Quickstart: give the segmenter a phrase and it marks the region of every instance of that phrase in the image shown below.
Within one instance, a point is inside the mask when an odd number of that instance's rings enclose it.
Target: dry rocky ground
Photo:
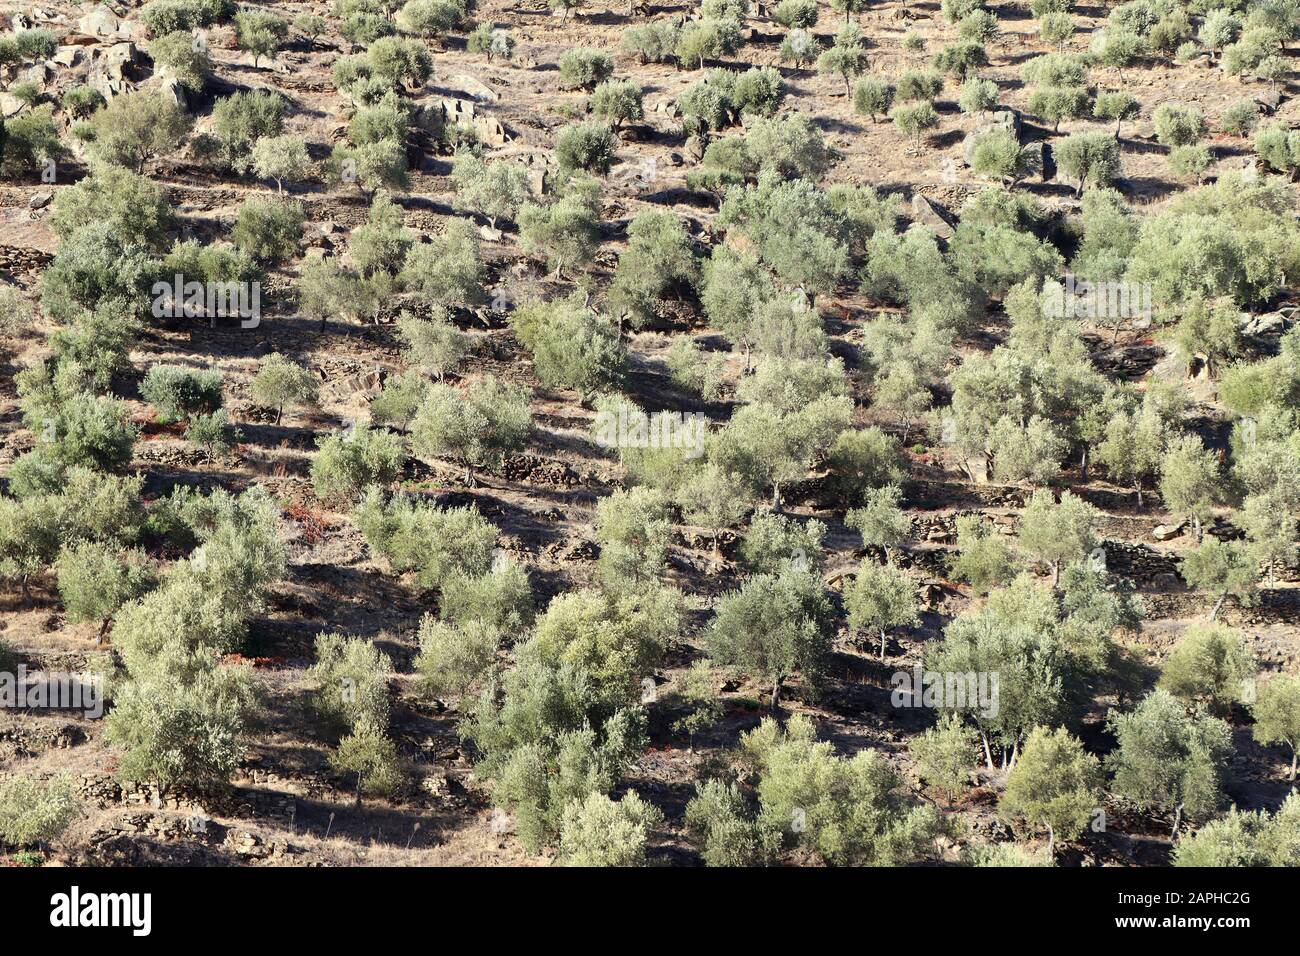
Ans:
[[[143,429],[133,464],[154,496],[175,481],[239,489],[262,483],[283,501],[291,561],[265,615],[254,622],[247,652],[268,691],[269,710],[228,795],[157,794],[114,779],[115,758],[97,723],[72,716],[0,712],[0,768],[73,773],[84,782],[85,815],[63,839],[55,859],[69,863],[516,865],[542,862],[493,825],[489,801],[456,730],[457,710],[414,693],[411,666],[423,604],[418,590],[374,561],[351,519],[316,500],[308,473],[316,438],[361,417],[382,380],[404,367],[391,313],[369,327],[333,321],[324,331],[296,312],[290,291],[303,257],[265,284],[263,322],[254,330],[171,321],[148,330],[131,358],[137,371],[162,361],[213,363],[225,376],[226,403],[244,436],[233,452],[209,465],[173,428],[159,426],[137,392],[123,392]],[[412,461],[402,483],[454,504],[473,502],[500,530],[502,547],[527,565],[539,602],[594,577],[594,503],[622,480],[620,465],[587,436],[593,414],[572,392],[542,388],[501,313],[484,306],[457,319],[475,343],[456,380],[488,373],[534,386],[535,438],[504,470],[468,488],[450,463]],[[845,752],[876,746],[908,768],[907,742],[930,718],[889,707],[888,676],[918,662],[943,625],[975,600],[967,587],[944,577],[955,515],[980,510],[1013,535],[1028,490],[971,481],[933,449],[914,452],[907,504],[920,542],[909,555],[927,605],[921,626],[901,632],[886,663],[844,639],[837,648],[828,693],[813,701],[795,681],[785,707],[814,715],[822,736]],[[539,1],[484,0],[475,17],[509,28],[519,45],[511,63],[470,54],[459,34],[432,44],[436,74],[415,101],[461,100],[496,141],[489,155],[549,163],[556,130],[584,109],[586,94],[561,90],[555,63],[575,45],[617,51],[628,10],[595,1],[562,22]],[[347,783],[329,769],[328,748],[302,714],[313,637],[326,629],[368,637],[395,661],[393,734],[413,776],[405,796],[354,806]],[[789,109],[811,113],[840,157],[827,180],[869,185],[911,201],[919,195],[953,210],[986,185],[959,161],[971,120],[957,110],[952,82],[938,100],[941,124],[919,149],[890,124],[856,116],[839,80],[783,66]],[[698,74],[616,53],[617,71],[645,89],[646,119],[624,132],[605,194],[604,241],[584,280],[600,295],[638,211],[671,208],[703,244],[711,241],[715,203],[685,188],[692,152],[671,104]],[[1185,587],[1177,573],[1191,533],[1157,541],[1152,529],[1171,520],[1154,491],[1139,509],[1130,492],[1071,468],[1064,482],[1103,512],[1101,530],[1111,568],[1133,577],[1148,611],[1137,646],[1155,664],[1210,602]],[[330,66],[350,48],[332,25],[313,47],[296,36],[274,61],[254,67],[226,26],[210,31],[217,79],[192,107],[203,130],[214,95],[242,88],[276,90],[288,100],[287,125],[320,160],[345,127],[347,100],[333,89]],[[622,783],[663,808],[667,821],[650,854],[655,862],[698,864],[681,819],[700,770],[723,756],[763,715],[764,689],[740,676],[725,687],[726,717],[693,742],[671,731],[671,705],[651,718],[652,744]],[[1099,68],[1100,82],[1135,92],[1143,114],[1124,131],[1120,188],[1130,200],[1157,207],[1189,186],[1174,179],[1152,134],[1150,112],[1162,102],[1196,103],[1213,119],[1229,101],[1269,92],[1267,84],[1226,78],[1202,63],[1134,67],[1121,78]],[[62,43],[47,84],[56,92],[91,76],[120,45],[145,40],[132,4],[2,3],[0,16],[54,29]],[[85,175],[82,162],[61,163],[57,183],[11,182],[0,187],[0,277],[31,294],[57,243],[46,223],[50,196]],[[94,648],[96,627],[69,623],[48,580],[24,600],[16,589],[0,596],[0,634],[34,668],[76,670]],[[861,15],[874,70],[891,75],[924,63],[956,34],[933,2],[887,0]],[[695,304],[684,303],[663,326],[629,335],[634,370],[628,392],[642,405],[729,415],[730,401],[705,406],[672,386],[660,357],[675,334],[726,347]],[[188,227],[212,239],[229,230],[242,200],[269,188],[254,181],[218,177],[181,154],[150,167]],[[1255,608],[1225,607],[1222,618],[1248,633],[1251,649],[1268,668],[1300,669],[1300,571],[1291,567]],[[717,598],[740,582],[735,536],[725,536],[720,564],[701,529],[681,528],[671,551],[669,580],[690,594],[692,628],[704,621]],[[316,371],[324,385],[319,409],[287,412],[281,425],[247,396],[260,356],[279,351]],[[1116,811],[1108,832],[1064,853],[1062,863],[1165,863],[1166,822]],[[368,204],[358,192],[312,182],[292,187],[307,210],[306,257],[346,248],[350,229],[364,220]],[[787,495],[789,512],[828,523],[828,582],[837,589],[865,552],[815,472]],[[449,155],[414,149],[411,189],[399,198],[409,228],[436,233],[452,213]],[[1275,806],[1288,789],[1280,751],[1260,748],[1239,725],[1228,795],[1242,807]],[[1020,65],[1045,48],[1026,9],[998,2],[1003,31],[987,70],[1012,108],[1026,108]],[[484,245],[492,296],[554,291],[542,264],[526,259],[510,231]],[[41,349],[44,328],[22,339],[0,370],[0,471],[37,441],[21,424],[12,374]],[[1090,337],[1098,362],[1122,371],[1182,374],[1160,343],[1142,329]],[[860,295],[844,294],[821,301],[834,349],[853,363],[861,327],[879,306]],[[978,836],[1005,832],[995,813],[996,779],[965,795],[957,809]],[[739,61],[776,66],[781,27],[757,14]],[[656,680],[664,687],[702,652],[693,631],[676,639]],[[1021,187],[1061,214],[1077,208],[1072,185],[1053,179]],[[1241,167],[1251,155],[1248,141],[1215,133],[1216,171]],[[1187,382],[1208,420],[1225,420],[1211,381]],[[118,36],[88,35],[83,18],[94,9],[121,16]],[[997,313],[963,348],[987,348],[1006,332]],[[1085,31],[1103,19],[1110,7],[1085,4],[1074,11]],[[1277,117],[1300,122],[1300,106],[1284,82]],[[1086,719],[1085,741],[1104,736],[1100,704]],[[124,72],[126,84],[151,84],[144,59]],[[923,53],[906,53],[899,40],[910,29],[926,39]],[[827,9],[815,31],[828,43],[840,17]],[[287,18],[324,4],[265,3]],[[1047,139],[1052,131],[1025,115],[1026,139]],[[655,4],[652,17],[688,16],[688,6]],[[729,384],[742,375],[743,360],[728,358]],[[1100,127],[1067,119],[1060,133]],[[876,422],[864,400],[854,424]]]

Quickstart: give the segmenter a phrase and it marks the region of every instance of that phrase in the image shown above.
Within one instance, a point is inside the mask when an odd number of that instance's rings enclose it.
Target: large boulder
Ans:
[[[112,37],[119,33],[121,25],[119,18],[106,7],[99,6],[80,19],[77,26],[79,32],[89,36]]]
[[[0,118],[8,118],[16,115],[22,111],[26,106],[26,102],[11,94],[6,92],[0,92]]]
[[[132,81],[138,78],[137,68],[141,61],[139,50],[133,42],[117,43],[108,48],[92,68],[88,80],[89,84],[107,100],[131,90],[133,85]]]
[[[185,88],[174,76],[162,76],[156,86],[156,89],[172,100],[181,109],[187,109],[187,102]]]
[[[1254,97],[1254,102],[1266,113],[1274,113],[1280,106],[1283,98],[1281,92],[1277,89],[1270,88],[1259,92]]]
[[[913,221],[930,231],[937,237],[944,240],[950,239],[954,231],[954,219],[947,209],[940,204],[929,199],[920,193],[915,193],[912,200],[912,217]]]
[[[450,78],[447,83],[450,87],[462,91],[475,100],[487,103],[496,102],[499,98],[498,94],[485,84],[476,78],[465,74],[459,74]]]
[[[114,44],[106,51],[103,62],[103,70],[110,75],[119,79],[127,79],[134,69],[140,62],[140,54],[135,44],[131,42]]]
[[[1047,182],[1054,178],[1056,169],[1049,144],[1041,140],[1027,144],[1024,148],[1026,172],[1026,179]]]
[[[488,146],[494,148],[505,145],[508,141],[508,136],[504,127],[495,117],[487,116],[478,116],[472,121],[472,125],[482,142]]]
[[[476,117],[476,104],[471,100],[455,98],[443,98],[440,103],[445,116],[446,124],[453,125],[461,123],[468,124]]]

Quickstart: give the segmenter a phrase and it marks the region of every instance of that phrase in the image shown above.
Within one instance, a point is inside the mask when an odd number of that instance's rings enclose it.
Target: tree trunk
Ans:
[[[981,731],[980,735],[986,760],[987,767],[991,772],[994,768],[994,765],[989,742],[988,737],[986,732]]]
[[[882,626],[880,629],[880,651],[879,658],[882,662],[885,660],[886,650],[886,630]]]
[[[781,687],[784,679],[778,676],[773,683],[770,701],[770,709],[772,714],[776,715],[778,711],[778,704]]]
[[[1201,542],[1202,544],[1203,534],[1202,524],[1199,515],[1194,515],[1193,518],[1196,539],[1198,546]]]
[[[1227,596],[1226,593],[1220,596],[1213,608],[1210,616],[1210,620],[1213,621],[1217,619],[1217,616]]]
[[[1143,508],[1143,491],[1140,483],[1135,485],[1135,489],[1137,494],[1137,503],[1139,508]]]
[[[1055,839],[1054,830],[1049,822],[1047,826],[1049,834],[1048,855],[1050,859],[1053,856]]]
[[[278,427],[282,421],[283,407],[282,403],[277,409],[277,415],[275,423]]]
[[[1295,781],[1297,776],[1298,763],[1300,763],[1300,752],[1293,746],[1293,756],[1290,768],[1289,781]]]
[[[774,482],[773,487],[772,508],[773,512],[780,512],[782,509],[782,503],[780,491],[780,482]]]
[[[1181,821],[1183,806],[1181,802],[1175,806],[1175,811],[1172,831],[1171,834],[1171,840],[1176,839],[1177,837]]]
[[[1060,561],[1056,561],[1052,563],[1053,580],[1052,583],[1054,588],[1059,585],[1060,567]]]
[[[96,647],[102,647],[104,643],[105,637],[112,619],[111,616],[103,620],[100,630],[97,636]]]

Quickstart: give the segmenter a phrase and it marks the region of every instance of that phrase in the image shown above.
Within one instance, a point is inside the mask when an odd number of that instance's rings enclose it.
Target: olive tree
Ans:
[[[290,24],[272,11],[246,8],[236,14],[234,19],[238,46],[252,54],[255,69],[261,57],[274,57],[287,38]]]
[[[1203,116],[1197,108],[1180,104],[1164,103],[1155,109],[1152,119],[1158,141],[1163,145],[1174,147],[1192,145],[1201,139],[1207,133],[1207,127]]]
[[[898,103],[890,111],[890,116],[901,133],[914,139],[915,143],[919,148],[922,135],[928,130],[937,126],[939,122],[938,115],[932,104],[926,101]]]
[[[1093,114],[1097,119],[1116,122],[1114,137],[1119,139],[1123,121],[1137,118],[1140,110],[1140,103],[1130,93],[1123,91],[1104,91],[1098,93],[1094,102]]]
[[[579,292],[548,303],[534,302],[523,305],[511,315],[511,324],[520,340],[532,351],[535,371],[545,385],[573,388],[586,402],[599,391],[617,384],[623,377],[626,358],[626,350],[613,323],[588,307],[584,296]]]
[[[1173,865],[1180,867],[1216,868],[1241,866],[1294,867],[1300,859],[1300,796],[1292,791],[1275,814],[1270,816],[1267,811],[1240,811],[1234,805],[1224,817],[1210,821],[1175,846]]]
[[[421,691],[437,698],[463,698],[478,686],[489,672],[502,645],[502,635],[499,629],[488,623],[473,620],[455,624],[426,615],[421,622],[419,633],[419,651],[413,664],[419,677]]]
[[[722,529],[734,526],[742,520],[749,509],[744,481],[740,477],[712,462],[690,473],[676,490],[675,501],[688,522],[706,527],[711,531],[714,557],[719,558],[719,541]]]
[[[625,491],[619,490],[597,502],[596,536],[601,548],[599,566],[603,581],[612,589],[635,586],[647,579],[656,577],[666,562],[667,550],[673,527],[669,514],[669,502],[665,494],[655,489],[639,486]]]
[[[474,468],[500,468],[506,457],[522,448],[532,431],[532,418],[529,410],[530,392],[524,387],[503,382],[492,376],[472,382],[464,392],[445,384],[435,384],[428,390],[411,426],[413,448],[417,454],[426,457],[448,457],[458,460],[465,469],[466,481],[471,487],[475,483]]]
[[[463,152],[457,155],[453,167],[453,181],[456,191],[456,205],[458,209],[475,212],[486,218],[494,229],[500,217],[513,219],[530,194],[528,172],[522,165],[507,161],[485,162],[471,152]]]
[[[452,322],[444,310],[435,309],[429,319],[420,319],[404,311],[399,317],[398,327],[402,338],[406,342],[405,358],[431,372],[436,380],[441,382],[447,374],[455,369],[470,348],[469,340]]]
[[[268,264],[279,263],[296,255],[302,236],[305,216],[302,205],[293,200],[249,198],[241,207],[231,237],[237,247],[259,261]]]
[[[1071,492],[1063,492],[1058,504],[1050,491],[1036,491],[1023,512],[1019,538],[1020,545],[1032,557],[1048,564],[1052,568],[1054,586],[1059,584],[1061,565],[1083,558],[1097,546],[1092,528],[1096,520],[1096,510]]]
[[[400,788],[404,779],[396,746],[384,728],[369,720],[362,720],[339,744],[337,748],[330,756],[330,764],[337,772],[356,775],[355,804],[360,805],[364,794],[394,795]]]
[[[1115,138],[1105,133],[1082,133],[1068,136],[1054,146],[1054,155],[1059,166],[1065,173],[1078,181],[1076,195],[1082,195],[1086,185],[1107,187],[1119,172],[1119,148]]]
[[[316,662],[309,668],[306,675],[314,690],[310,699],[312,713],[331,734],[341,734],[353,730],[363,721],[370,721],[381,727],[387,727],[390,709],[388,678],[393,669],[391,659],[367,639],[334,633],[320,633],[315,640]]]
[[[1183,703],[1163,689],[1156,689],[1130,713],[1110,712],[1107,725],[1116,738],[1118,747],[1104,761],[1113,775],[1112,792],[1144,809],[1157,808],[1173,812],[1172,835],[1176,838],[1184,814],[1202,818],[1217,809],[1222,800],[1221,784],[1225,760],[1232,748],[1230,727],[1218,718],[1189,716]]]
[[[60,775],[44,780],[24,775],[14,775],[0,784],[0,839],[14,847],[44,846],[57,839],[70,825],[80,809],[76,783],[70,775]]]
[[[1217,714],[1224,714],[1229,710],[1233,701],[1242,700],[1252,691],[1256,662],[1245,646],[1243,635],[1234,629],[1212,622],[1193,624],[1179,641],[1162,668],[1159,686],[1180,699]]]
[[[833,622],[831,606],[820,579],[804,571],[788,569],[778,574],[762,574],[751,578],[738,590],[723,599],[708,636],[710,655],[719,663],[736,665],[769,682],[771,687],[770,706],[776,712],[782,686],[797,670],[812,687],[820,680],[833,639]]]
[[[557,135],[555,149],[556,160],[562,172],[580,171],[602,175],[607,174],[613,164],[616,139],[610,126],[600,119],[567,126]]]
[[[755,572],[776,572],[789,564],[801,570],[820,569],[823,563],[822,541],[826,533],[826,524],[815,519],[804,522],[782,515],[768,512],[756,514],[752,520],[741,548],[741,556],[748,567]]]
[[[692,289],[699,282],[699,264],[692,244],[680,219],[672,213],[646,212],[635,217],[628,229],[629,238],[627,250],[620,256],[608,293],[611,311],[621,316],[626,314],[634,328],[639,328],[654,317],[656,305],[675,289],[679,293]]]
[[[1191,587],[1210,593],[1215,600],[1209,619],[1215,620],[1223,604],[1230,595],[1244,606],[1254,602],[1258,580],[1257,562],[1248,544],[1238,541],[1223,541],[1213,536],[1205,539],[1185,557],[1181,569],[1182,575]]]
[[[758,830],[778,834],[780,841],[812,851],[830,865],[901,865],[927,856],[942,826],[935,808],[914,805],[902,781],[878,750],[859,750],[852,758],[836,755],[830,742],[817,742],[811,720],[802,714],[793,716],[784,730],[771,718],[741,738],[741,749],[757,776]]]
[[[1194,524],[1197,541],[1203,539],[1202,522],[1222,493],[1222,485],[1217,460],[1196,435],[1184,435],[1170,443],[1161,463],[1160,491],[1166,506],[1172,513],[1189,516]]]
[[[1255,740],[1264,745],[1285,743],[1293,750],[1288,780],[1295,781],[1297,776],[1297,767],[1300,762],[1300,679],[1294,675],[1282,673],[1260,683],[1257,692],[1257,698],[1251,706],[1251,711],[1255,721],[1252,731]]]
[[[645,865],[646,846],[650,832],[662,823],[663,815],[657,808],[641,799],[635,791],[628,791],[617,803],[602,793],[591,793],[583,800],[574,800],[565,807],[560,824],[557,860],[561,865],[588,867],[628,867]]]
[[[320,382],[316,375],[278,353],[272,353],[261,360],[258,371],[250,385],[250,396],[258,403],[276,409],[275,425],[280,425],[285,405],[314,405],[318,399]]]
[[[527,254],[541,254],[550,264],[557,278],[561,278],[566,267],[587,261],[594,255],[600,240],[598,209],[592,198],[577,192],[567,193],[548,205],[525,203],[519,209],[519,223],[522,247]]]
[[[442,233],[431,236],[427,242],[413,244],[408,251],[400,278],[403,286],[433,305],[448,308],[466,308],[483,300],[483,271],[479,240],[473,224],[465,219],[456,218],[449,221]]]
[[[912,520],[901,508],[902,492],[895,484],[867,490],[862,505],[847,512],[844,524],[859,531],[865,547],[881,547],[888,557],[894,549],[900,546],[911,536],[913,527]]]
[[[983,689],[974,686],[960,696],[943,695],[943,710],[962,714],[975,725],[981,737],[988,769],[993,770],[992,746],[1001,746],[1003,769],[1016,766],[1023,741],[1035,726],[1056,726],[1070,717],[1077,691],[1075,663],[1058,633],[1042,621],[1046,609],[1055,610],[1049,594],[1027,580],[1004,591],[995,593],[983,608],[960,616],[947,625],[942,642],[926,655],[925,669],[945,675],[976,675],[990,682]]]
[[[919,621],[919,609],[915,583],[905,572],[891,564],[879,565],[869,560],[863,560],[851,585],[844,591],[844,599],[848,612],[849,626],[856,632],[876,629],[880,638],[879,658],[883,661],[886,653],[887,630],[891,628],[913,625]]]
[[[311,161],[301,137],[283,135],[262,137],[253,144],[250,158],[252,167],[259,177],[274,180],[279,193],[283,193],[284,180],[299,181],[307,176],[311,167]]]
[[[870,116],[873,123],[877,122],[879,116],[887,114],[893,102],[894,88],[884,79],[872,76],[859,78],[853,89],[853,110],[860,115]]]
[[[170,155],[182,146],[192,124],[191,120],[172,98],[158,90],[137,90],[114,97],[106,107],[94,113],[87,122],[86,131],[90,137],[86,147],[94,157],[108,163],[130,167],[140,174],[148,162],[156,157]]]
[[[172,670],[180,664],[158,661],[114,690],[114,704],[105,721],[105,738],[120,750],[119,773],[125,780],[156,783],[163,792],[174,786],[200,787],[225,784],[244,758],[250,721],[256,713],[257,693],[249,665],[221,665],[214,651],[186,657],[183,672]]]
[[[100,626],[98,641],[102,642],[113,616],[124,604],[141,596],[155,584],[155,578],[141,550],[120,550],[115,546],[104,542],[84,541],[64,549],[57,561],[57,585],[68,619],[75,622],[97,622]]]
[[[1005,790],[999,805],[999,812],[1005,816],[1023,821],[1031,827],[1047,829],[1049,839],[1047,852],[1050,857],[1057,840],[1072,840],[1080,834],[1093,815],[1101,800],[1101,769],[1098,759],[1084,750],[1082,743],[1065,729],[1038,727],[1029,734],[1019,758],[1009,774]]]
[[[867,56],[864,37],[856,24],[846,24],[837,34],[833,45],[821,53],[817,61],[817,67],[820,73],[840,77],[844,84],[846,96],[850,93],[852,80],[864,72],[867,65]]]
[[[261,139],[280,136],[283,132],[284,99],[273,91],[237,91],[218,100],[213,109],[214,132],[221,145],[223,160],[237,172],[245,172],[251,167],[253,146]]]
[[[1140,410],[1119,411],[1107,423],[1104,437],[1096,449],[1097,460],[1105,467],[1112,480],[1132,487],[1137,495],[1138,507],[1142,506],[1143,487],[1160,473],[1168,432],[1167,423],[1153,409],[1144,405]]]
[[[956,579],[968,581],[977,593],[985,593],[1009,580],[1016,573],[1016,564],[1013,552],[1006,540],[987,522],[977,515],[962,515],[956,519],[957,547],[958,553],[951,563],[950,571]]]
[[[400,438],[388,432],[359,425],[345,433],[330,435],[318,440],[318,451],[312,463],[311,472],[315,492],[323,501],[339,504],[352,504],[369,485],[392,483],[406,462],[406,453]]]
[[[148,46],[149,54],[157,66],[161,66],[175,78],[184,88],[201,93],[211,69],[211,59],[207,47],[194,43],[194,38],[189,32],[177,31],[152,40]]]
[[[400,492],[387,499],[379,488],[372,487],[351,514],[374,555],[384,558],[394,572],[416,571],[416,583],[422,589],[441,589],[454,580],[459,584],[462,575],[475,579],[491,570],[498,530],[473,507],[441,508]]]
[[[955,712],[941,715],[937,725],[909,741],[909,751],[916,762],[922,778],[928,785],[942,792],[951,805],[958,795],[970,786],[973,769],[977,760],[978,736]]]

